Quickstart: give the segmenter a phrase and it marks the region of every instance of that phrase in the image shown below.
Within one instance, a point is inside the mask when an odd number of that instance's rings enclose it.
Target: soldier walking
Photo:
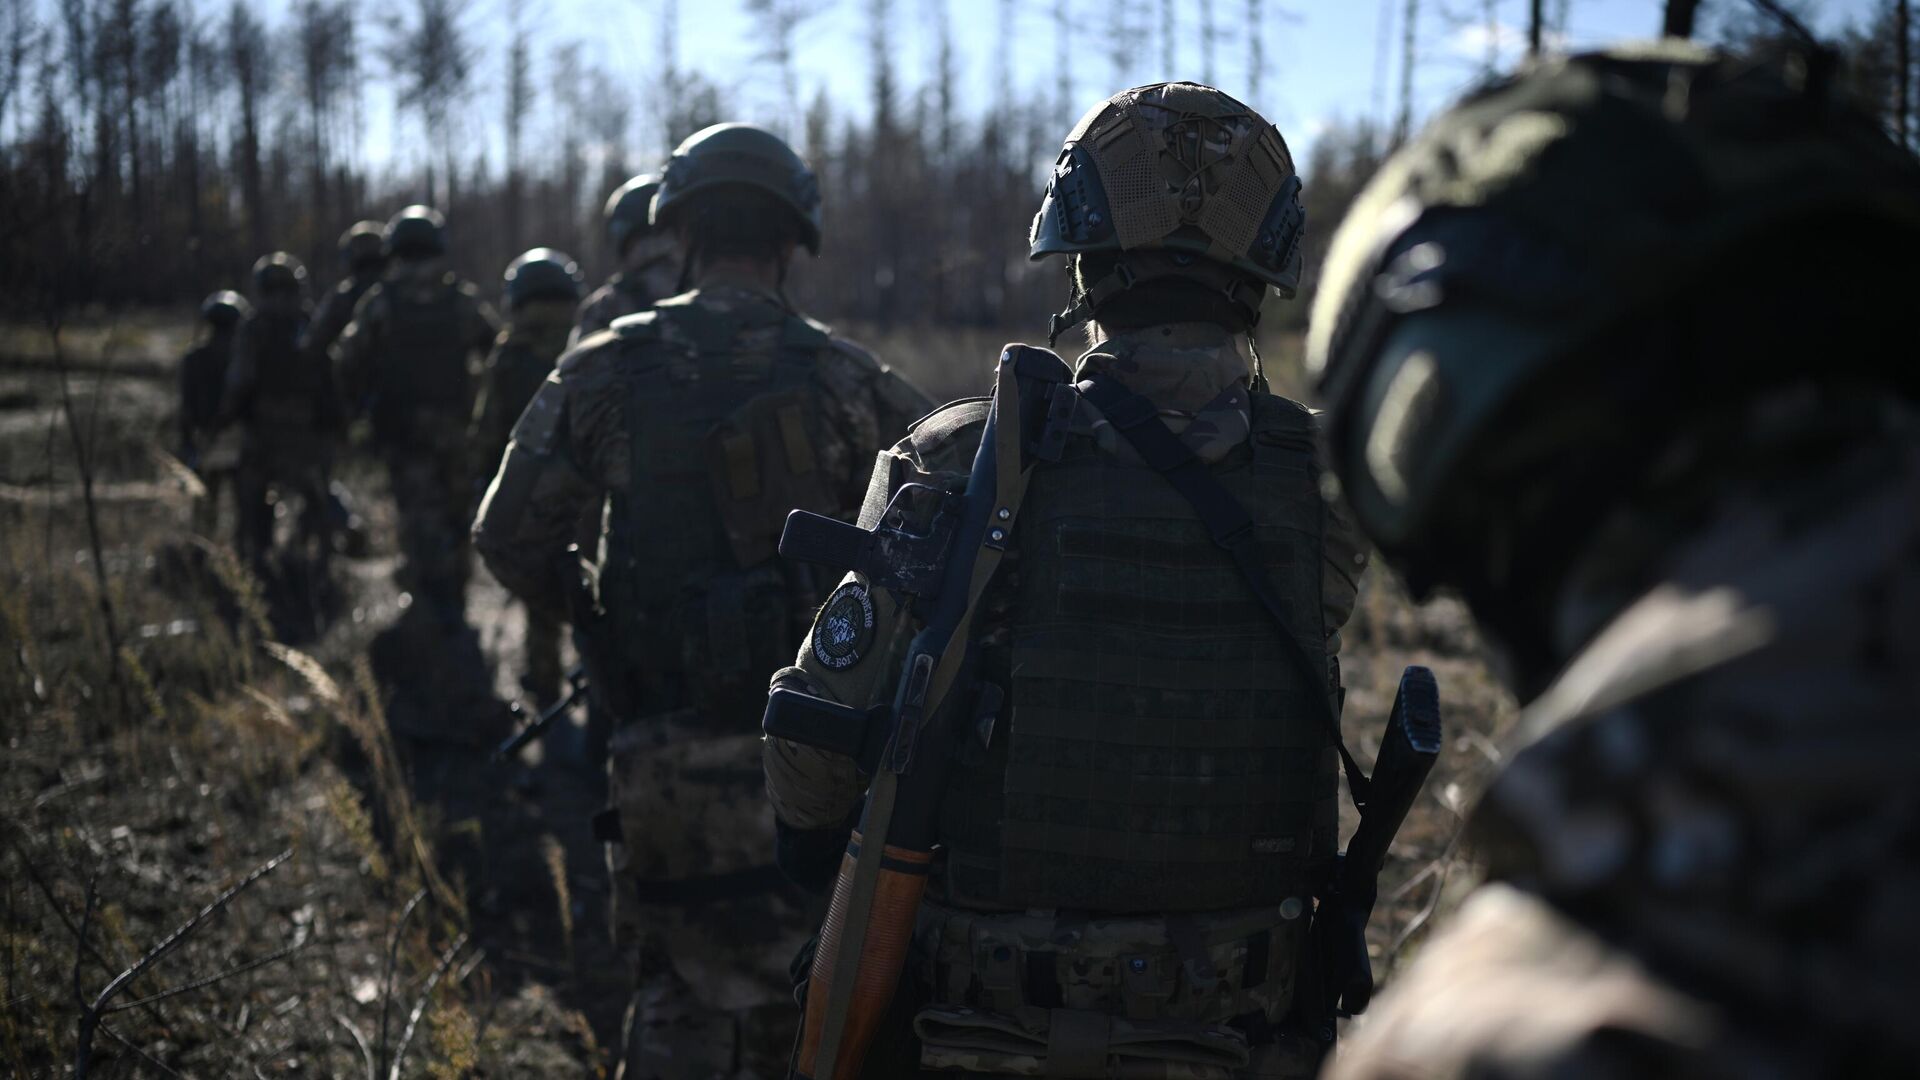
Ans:
[[[228,374],[233,357],[237,328],[250,312],[250,307],[240,294],[223,290],[207,296],[199,311],[207,332],[181,360],[179,386],[179,453],[182,461],[200,477],[206,492],[194,505],[194,527],[200,534],[211,536],[218,523],[220,490],[231,482],[238,460],[237,432],[230,436],[223,432],[222,406]]]
[[[314,582],[325,581],[332,549],[331,516],[328,512],[328,478],[334,446],[342,431],[342,412],[327,359],[301,348],[309,314],[305,268],[289,254],[277,252],[262,257],[253,268],[255,307],[238,329],[234,360],[228,374],[223,405],[224,417],[242,426],[243,437],[235,490],[239,510],[235,548],[259,570],[265,570],[274,547],[275,496],[298,495],[301,500],[296,545]]]
[[[383,240],[383,225],[375,221],[362,221],[354,224],[338,239],[337,256],[345,275],[321,301],[308,327],[306,347],[318,354],[326,355],[351,321],[359,300],[381,277],[387,262]]]
[[[476,545],[495,576],[530,604],[558,615],[572,606],[593,657],[598,693],[615,719],[609,766],[610,809],[596,823],[609,851],[616,941],[633,965],[636,983],[619,1074],[630,1079],[774,1076],[784,1068],[794,1031],[787,963],[809,930],[806,898],[795,895],[771,860],[775,829],[761,789],[758,723],[768,672],[785,662],[825,591],[823,580],[775,556],[783,519],[794,506],[844,518],[857,512],[871,459],[925,409],[925,399],[869,355],[796,312],[782,289],[795,250],[817,251],[821,236],[816,178],[784,141],[752,125],[722,124],[692,135],[675,151],[653,203],[653,224],[674,236],[694,288],[583,340],[561,360],[522,417],[475,525]],[[572,546],[581,512],[608,499],[605,535],[585,575]]]
[[[1920,815],[1912,784],[1920,769],[1920,402],[1912,353],[1911,298],[1920,288],[1920,165],[1847,101],[1828,53],[1799,47],[1779,59],[1725,58],[1679,41],[1545,62],[1454,107],[1385,165],[1336,237],[1315,311],[1308,357],[1329,407],[1329,452],[1361,525],[1419,594],[1445,586],[1463,595],[1527,705],[1513,749],[1468,824],[1489,876],[1375,1007],[1330,1071],[1337,1078],[1651,1076],[1736,1077],[1910,1075],[1920,1046],[1911,1006],[1920,999]]]
[[[797,1072],[820,1079],[961,1073],[1002,1076],[1312,1077],[1333,1034],[1305,971],[1313,904],[1338,853],[1338,632],[1351,613],[1364,561],[1353,532],[1321,495],[1314,419],[1304,406],[1273,394],[1238,342],[1252,333],[1269,289],[1290,298],[1298,286],[1304,218],[1293,160],[1278,130],[1247,106],[1208,86],[1168,82],[1125,91],[1096,106],[1067,137],[1031,231],[1030,257],[1068,260],[1072,292],[1053,334],[1085,324],[1093,344],[1072,371],[1048,350],[1009,345],[1001,369],[1020,397],[956,401],[924,419],[877,464],[862,525],[885,527],[868,569],[848,574],[822,609],[793,666],[777,674],[765,721],[772,732],[788,707],[856,719],[898,700],[929,702],[912,754],[944,754],[945,784],[889,795],[883,811],[897,824],[909,805],[932,805],[925,847],[847,832],[869,787],[871,763],[783,737],[766,740],[765,769],[789,870],[811,883],[842,873],[812,971],[817,992],[828,964],[865,963],[910,932],[898,998],[855,1015],[810,992]],[[954,500],[972,498],[977,456],[996,459],[992,517],[975,550],[952,551],[977,599],[956,632],[958,667],[917,667],[907,689],[900,669],[930,610],[918,560],[886,557],[937,531]],[[881,938],[840,917],[861,857],[882,842],[881,877],[925,882],[917,921]],[[873,1005],[871,968],[825,975]],[[899,883],[873,901],[875,913],[898,903]],[[959,584],[941,576],[940,606]]]
[[[371,415],[375,444],[384,457],[398,514],[402,557],[399,584],[445,628],[465,626],[464,593],[469,574],[467,547],[471,454],[466,437],[473,416],[477,364],[491,348],[497,331],[496,317],[471,283],[461,280],[446,266],[444,223],[438,211],[417,204],[400,211],[386,226],[382,241],[389,263],[383,279],[366,291],[334,349],[350,406]]]
[[[520,255],[505,269],[504,281],[506,321],[486,361],[470,441],[475,450],[476,476],[489,479],[499,467],[515,423],[567,347],[574,312],[584,285],[579,267],[569,255],[550,248],[534,248]],[[550,610],[528,607],[523,686],[542,707],[558,699],[562,677],[560,650],[561,620]]]
[[[621,267],[580,305],[571,344],[609,326],[615,319],[646,310],[657,302],[680,291],[681,266],[672,232],[656,227],[650,219],[651,204],[660,186],[660,177],[644,173],[627,181],[610,195],[603,210],[606,245]]]

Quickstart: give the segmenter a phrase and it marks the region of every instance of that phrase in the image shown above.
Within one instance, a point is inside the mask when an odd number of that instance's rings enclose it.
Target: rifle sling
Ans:
[[[1156,406],[1107,375],[1090,372],[1079,384],[1080,391],[1130,444],[1150,468],[1162,475],[1193,509],[1217,546],[1227,552],[1260,604],[1273,619],[1280,632],[1284,653],[1312,687],[1324,687],[1328,678],[1287,625],[1287,609],[1260,560],[1254,524],[1246,509],[1160,418]],[[1355,806],[1364,810],[1370,797],[1370,782],[1347,748],[1328,693],[1314,694],[1324,724],[1338,752]]]

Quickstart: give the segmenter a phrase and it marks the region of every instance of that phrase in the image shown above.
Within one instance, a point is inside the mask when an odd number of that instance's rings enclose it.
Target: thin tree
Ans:
[[[1404,143],[1410,134],[1413,116],[1414,81],[1417,64],[1417,35],[1419,4],[1417,0],[1405,0],[1402,22],[1402,65],[1399,109],[1394,128],[1394,141],[1396,145]]]
[[[819,0],[747,0],[745,7],[756,28],[755,38],[761,43],[754,59],[772,65],[778,74],[782,99],[778,110],[782,127],[789,133],[797,130],[801,110],[799,82],[795,55],[797,34],[805,23],[821,13],[823,7]]]
[[[1071,14],[1068,0],[1054,0],[1052,11],[1055,52],[1056,93],[1055,112],[1061,126],[1071,123],[1076,115],[1072,70]]]
[[[1265,65],[1264,51],[1265,35],[1264,13],[1261,0],[1246,0],[1246,11],[1248,43],[1248,89],[1250,98],[1257,108],[1261,98],[1261,88]]]
[[[1177,77],[1177,29],[1176,6],[1174,0],[1160,0],[1161,73],[1164,78],[1172,79]]]
[[[1670,37],[1687,38],[1693,34],[1695,21],[1699,0],[1667,0],[1664,6],[1662,35]]]
[[[1541,51],[1544,17],[1543,0],[1530,0],[1528,32],[1528,55],[1536,58]]]
[[[426,164],[426,189],[429,199],[435,198],[435,156],[445,163],[450,201],[455,171],[453,153],[455,142],[449,123],[467,88],[474,53],[461,22],[466,10],[463,0],[416,0],[413,23],[396,22],[384,54],[396,80],[396,102],[399,108],[418,113],[426,141],[433,149]]]
[[[242,195],[246,208],[250,249],[256,253],[268,250],[271,235],[261,155],[261,115],[269,68],[268,47],[264,29],[245,0],[234,0],[228,15],[226,33],[226,51],[231,81],[237,96],[240,121],[240,142],[237,149],[242,175]]]
[[[1200,0],[1199,8],[1200,16],[1200,36],[1202,53],[1201,72],[1202,81],[1210,86],[1215,84],[1215,49],[1217,33],[1213,0]]]
[[[1895,13],[1896,41],[1896,70],[1895,79],[1896,93],[1894,126],[1898,140],[1904,146],[1911,145],[1909,135],[1910,122],[1912,62],[1911,52],[1912,36],[1909,0],[1897,0]]]
[[[534,105],[534,89],[531,77],[532,62],[529,35],[523,20],[521,5],[510,5],[512,23],[506,58],[505,129],[506,172],[505,177],[505,228],[510,247],[518,251],[524,234],[522,216],[524,197],[524,143],[526,122]]]

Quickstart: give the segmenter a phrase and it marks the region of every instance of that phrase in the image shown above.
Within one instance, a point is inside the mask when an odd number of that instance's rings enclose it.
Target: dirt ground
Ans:
[[[337,471],[370,540],[363,556],[338,560],[330,590],[291,574],[254,578],[227,551],[231,509],[209,539],[192,528],[196,480],[174,457],[172,365],[188,342],[177,315],[86,319],[55,354],[41,329],[0,326],[0,736],[0,875],[5,893],[0,1060],[14,1076],[57,1076],[80,1063],[93,1076],[585,1076],[605,1068],[625,994],[605,936],[603,872],[587,826],[603,788],[568,729],[513,764],[491,762],[487,748],[512,728],[524,616],[478,567],[469,595],[470,634],[421,627],[394,584],[393,519],[378,467],[350,454]],[[1471,880],[1455,841],[1459,820],[1498,761],[1514,705],[1488,673],[1466,613],[1451,600],[1415,607],[1386,575],[1373,574],[1346,634],[1347,730],[1361,761],[1370,761],[1402,667],[1428,664],[1440,678],[1450,745],[1389,860],[1373,931],[1378,970],[1389,975]],[[922,332],[856,333],[937,396],[979,392],[1004,336]]]

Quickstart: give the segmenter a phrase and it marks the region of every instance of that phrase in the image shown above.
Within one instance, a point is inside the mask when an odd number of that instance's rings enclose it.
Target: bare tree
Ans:
[[[1261,0],[1246,0],[1246,11],[1248,43],[1248,91],[1250,99],[1258,109],[1265,66],[1264,48],[1265,40],[1265,17]]]
[[[269,64],[267,39],[263,27],[244,0],[234,0],[229,10],[226,32],[227,57],[232,83],[237,94],[241,126],[238,153],[241,162],[242,189],[249,225],[250,248],[257,253],[269,250],[271,233],[265,196],[261,149],[261,114]]]
[[[1528,56],[1538,56],[1541,52],[1544,17],[1544,7],[1543,0],[1530,0],[1528,31]]]
[[[449,124],[467,89],[474,54],[462,24],[465,8],[464,0],[415,0],[413,22],[394,22],[391,39],[383,52],[396,80],[396,101],[400,108],[418,113],[427,143],[434,149],[427,162],[426,190],[430,199],[437,197],[434,179],[435,155],[445,163],[450,200],[455,171],[453,155],[455,140]]]
[[[1215,21],[1213,0],[1199,0],[1200,22],[1200,38],[1202,55],[1201,66],[1201,78],[1204,83],[1211,86],[1215,84],[1215,50],[1217,34],[1217,26]]]
[[[323,243],[322,236],[329,219],[328,179],[331,148],[329,139],[339,101],[348,90],[353,69],[354,28],[348,0],[297,0],[293,7],[293,44],[297,59],[303,102],[306,112],[306,139],[315,249]]]
[[[1666,0],[1664,7],[1662,32],[1663,36],[1686,38],[1692,36],[1699,0]]]
[[[531,45],[519,5],[511,5],[512,25],[506,59],[505,124],[505,149],[506,155],[505,228],[510,248],[519,249],[524,235],[522,212],[524,201],[524,143],[526,122],[534,105]]]
[[[1911,79],[1912,75],[1912,29],[1909,0],[1896,0],[1895,19],[1896,57],[1894,129],[1902,146],[1912,146],[1909,135],[1910,110],[1912,101]]]
[[[1419,0],[1405,0],[1402,30],[1402,67],[1399,109],[1394,128],[1394,141],[1396,145],[1405,142],[1410,133],[1413,117],[1413,87],[1417,61],[1417,36]]]
[[[754,59],[772,64],[779,76],[782,99],[779,110],[782,126],[790,133],[797,129],[800,116],[800,89],[795,57],[796,38],[801,27],[824,10],[822,0],[747,0],[745,7],[756,28],[756,38],[760,43]]]
[[[1068,0],[1054,0],[1052,12],[1055,50],[1056,98],[1056,115],[1062,125],[1070,123],[1077,114],[1072,73],[1071,17]]]

